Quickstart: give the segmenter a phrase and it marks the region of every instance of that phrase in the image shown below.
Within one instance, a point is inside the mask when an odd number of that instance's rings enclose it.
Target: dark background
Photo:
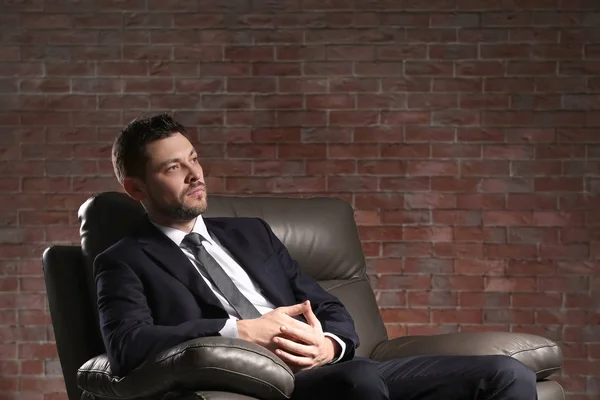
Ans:
[[[110,161],[110,144],[119,128],[142,112],[174,111],[196,137],[211,193],[299,196],[339,196],[353,204],[372,279],[390,336],[461,331],[502,330],[540,334],[562,343],[566,359],[561,381],[572,400],[593,400],[600,396],[600,233],[600,3],[596,0],[340,0],[64,0],[4,0],[0,5],[0,293],[0,400],[57,400],[66,398],[48,315],[40,259],[43,249],[51,243],[79,243],[76,209],[90,194],[117,188]]]

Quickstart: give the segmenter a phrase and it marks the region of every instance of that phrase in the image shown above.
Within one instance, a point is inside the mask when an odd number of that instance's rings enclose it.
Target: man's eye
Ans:
[[[171,171],[176,169],[178,167],[175,165],[172,166],[166,169],[166,171]]]
[[[192,159],[192,163],[197,163],[198,159],[198,157],[193,157]]]

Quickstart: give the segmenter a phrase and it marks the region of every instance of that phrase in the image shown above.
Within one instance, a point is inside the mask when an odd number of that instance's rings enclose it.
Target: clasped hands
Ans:
[[[340,349],[339,344],[331,338],[324,336],[320,322],[313,312],[309,300],[302,303],[287,307],[280,307],[255,319],[241,320],[237,321],[239,337],[244,340],[258,344],[272,351],[282,359],[294,372],[314,368],[332,361]],[[308,323],[301,322],[291,317],[304,315]]]

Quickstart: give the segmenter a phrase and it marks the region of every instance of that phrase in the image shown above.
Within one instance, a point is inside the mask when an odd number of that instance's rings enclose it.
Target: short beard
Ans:
[[[161,215],[173,221],[183,222],[190,221],[196,218],[201,214],[205,212],[207,207],[206,200],[204,204],[196,206],[191,207],[183,203],[183,199],[180,205],[164,205],[157,201],[151,199],[154,209]]]
[[[171,207],[154,204],[158,212],[164,216],[174,221],[188,221],[192,220],[196,218],[206,210],[206,207],[199,206],[197,207],[190,207],[186,205],[182,205]]]

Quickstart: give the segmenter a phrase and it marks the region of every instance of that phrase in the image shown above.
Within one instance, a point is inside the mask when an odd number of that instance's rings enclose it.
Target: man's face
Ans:
[[[206,186],[204,180],[203,171],[199,163],[195,149],[186,137],[178,133],[170,137],[153,142],[146,146],[146,153],[148,160],[146,167],[146,176],[143,185],[144,197],[142,201],[150,215],[162,220],[174,222],[191,221],[207,209],[207,199]]]

